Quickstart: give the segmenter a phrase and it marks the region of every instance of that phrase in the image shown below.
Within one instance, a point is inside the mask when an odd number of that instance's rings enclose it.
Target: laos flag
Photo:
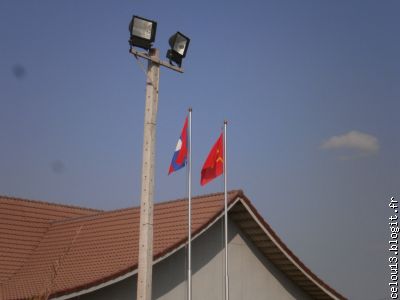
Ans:
[[[187,132],[188,122],[188,117],[186,117],[184,125],[179,139],[177,143],[176,147],[169,169],[168,175],[175,171],[176,171],[182,168],[186,165],[187,160],[188,148],[187,143],[188,145],[188,136]]]

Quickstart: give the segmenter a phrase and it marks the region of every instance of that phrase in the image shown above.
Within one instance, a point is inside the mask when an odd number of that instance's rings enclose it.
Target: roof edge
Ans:
[[[172,203],[188,201],[188,197],[184,197],[176,199],[166,201],[156,202],[154,203],[155,207],[157,205],[163,205]],[[205,198],[217,196],[221,195],[222,197],[224,194],[224,192],[214,192],[216,193],[212,193],[201,195],[196,195],[191,197],[192,201],[197,199],[200,198]],[[103,211],[106,213],[111,213],[118,212],[131,209],[140,208],[140,205],[136,206],[124,208],[123,208],[107,211]],[[236,195],[243,194],[243,191],[240,189],[233,189],[235,190],[231,190],[227,191],[228,195],[232,194]]]
[[[328,294],[342,300],[348,300],[345,297],[331,287],[310,270],[286,245],[279,237],[271,227],[264,219],[246,196],[242,193],[243,204],[252,216],[258,221],[259,225],[268,236],[274,243],[291,262],[304,274],[314,283]]]
[[[94,211],[94,214],[88,215],[79,216],[71,218],[65,219],[55,220],[51,223],[57,224],[73,222],[94,218],[100,215],[112,214],[115,213],[122,212],[134,209],[140,209],[140,206],[132,206],[134,207],[119,208],[119,209],[103,211],[102,210]],[[154,206],[165,205],[178,202],[183,202],[188,201],[188,197],[182,198],[177,199],[154,203]],[[225,192],[220,192],[216,193],[211,193],[209,194],[192,196],[192,201],[200,198],[204,198],[218,196],[223,196]],[[243,195],[243,191],[239,189],[233,190],[228,191],[228,198],[234,198],[239,195]]]

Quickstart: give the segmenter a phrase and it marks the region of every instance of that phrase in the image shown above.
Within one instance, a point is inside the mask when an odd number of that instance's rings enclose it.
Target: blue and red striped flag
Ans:
[[[177,143],[169,169],[168,175],[182,168],[186,165],[187,161],[188,149],[188,135],[187,131],[188,123],[188,117],[186,117],[184,125],[179,139]]]

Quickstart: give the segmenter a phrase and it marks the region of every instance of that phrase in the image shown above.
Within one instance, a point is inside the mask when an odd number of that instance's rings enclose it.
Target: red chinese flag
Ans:
[[[222,132],[217,141],[212,148],[202,168],[201,173],[201,182],[200,182],[202,186],[206,184],[210,181],[219,176],[223,173],[224,154],[223,149],[223,135]]]

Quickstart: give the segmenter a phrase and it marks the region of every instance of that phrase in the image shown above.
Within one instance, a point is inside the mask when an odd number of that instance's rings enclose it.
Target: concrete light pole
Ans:
[[[137,299],[142,300],[151,300],[152,286],[153,243],[153,210],[154,188],[155,158],[156,126],[158,103],[158,94],[160,65],[164,66],[178,72],[183,73],[183,69],[172,65],[159,59],[159,49],[150,49],[149,54],[145,52],[139,52],[132,48],[130,51],[136,58],[141,57],[148,60],[147,76],[146,83],[146,99],[145,104],[144,127],[143,150],[142,167],[141,190],[140,223],[138,270],[137,293]]]

